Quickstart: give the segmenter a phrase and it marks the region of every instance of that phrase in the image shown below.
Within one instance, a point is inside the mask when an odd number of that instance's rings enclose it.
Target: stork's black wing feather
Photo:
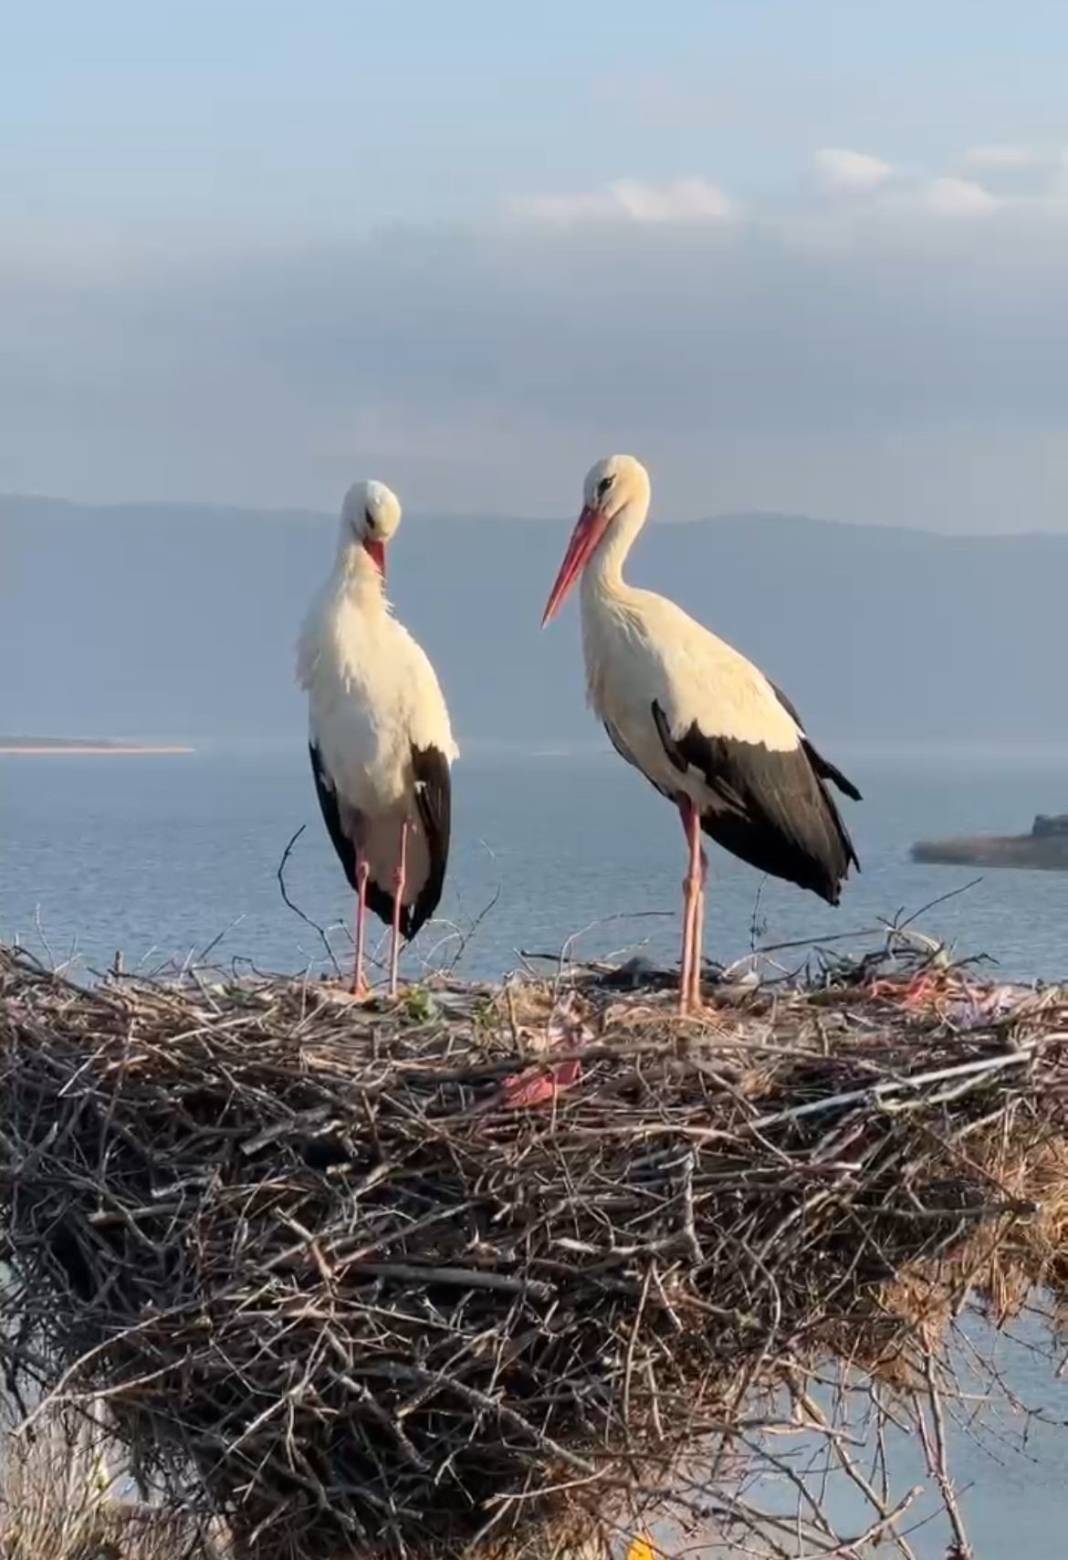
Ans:
[[[356,858],[354,845],[342,828],[337,794],[327,775],[320,750],[315,743],[309,743],[309,752],[316,790],[324,820],[333,845],[340,860],[351,888],[356,892]]]
[[[861,794],[855,785],[845,777],[843,773],[821,755],[810,742],[805,732],[804,724],[796,708],[786,694],[769,679],[769,684],[779,702],[795,722],[802,734],[803,745],[819,778],[831,780],[843,794],[856,801],[862,800]]]
[[[414,904],[403,912],[402,932],[409,941],[433,914],[440,900],[447,866],[451,831],[451,778],[448,762],[441,750],[433,746],[420,748],[413,745],[411,751],[415,783],[416,802],[427,843],[429,856],[429,869],[426,881]]]
[[[854,801],[859,801],[863,799],[859,789],[835,766],[816,750],[806,737],[802,744],[817,775],[822,779],[829,780],[844,794]]]
[[[673,765],[683,774],[692,768],[701,774],[714,799],[702,814],[702,828],[716,842],[757,869],[791,881],[836,905],[850,864],[860,866],[851,840],[833,801],[822,782],[803,741],[786,752],[770,749],[764,744],[705,734],[694,721],[686,732],[674,737],[663,711],[655,700],[651,710],[664,748]]]

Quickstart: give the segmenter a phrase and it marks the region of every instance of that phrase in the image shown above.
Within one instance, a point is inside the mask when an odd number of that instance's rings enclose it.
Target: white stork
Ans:
[[[335,568],[311,603],[298,644],[297,677],[308,695],[310,760],[324,820],[349,882],[357,896],[353,995],[364,998],[368,991],[363,972],[366,906],[392,928],[390,994],[396,996],[399,939],[411,940],[434,911],[441,897],[450,840],[451,806],[450,764],[458,755],[441,689],[428,657],[394,616],[385,592],[386,547],[399,525],[402,507],[392,490],[376,480],[353,484],[343,503]]]
[[[700,832],[756,868],[794,883],[836,905],[850,865],[860,866],[850,837],[824,782],[829,780],[855,801],[860,791],[814,749],[791,702],[758,668],[664,597],[627,585],[622,576],[623,563],[648,514],[651,480],[635,458],[619,454],[596,463],[585,479],[583,508],[545,608],[543,626],[555,615],[580,574],[582,629],[588,700],[618,752],[678,807],[690,852],[684,895],[680,1011],[699,1009],[704,890],[707,867]]]

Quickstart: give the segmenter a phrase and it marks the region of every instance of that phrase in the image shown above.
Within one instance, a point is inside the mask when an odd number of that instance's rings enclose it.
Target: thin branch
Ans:
[[[285,882],[285,869],[290,856],[297,841],[305,831],[306,825],[302,824],[291,837],[283,852],[276,874],[282,899],[288,908],[317,933],[339,979],[342,973],[336,957],[323,927],[306,914],[290,897]]]

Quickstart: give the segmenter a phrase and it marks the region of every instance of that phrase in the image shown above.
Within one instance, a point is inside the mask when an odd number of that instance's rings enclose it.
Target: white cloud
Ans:
[[[872,155],[845,148],[822,148],[814,156],[820,174],[826,185],[835,190],[859,192],[875,189],[892,177],[895,171],[892,165]]]
[[[626,179],[618,180],[597,191],[517,197],[510,202],[510,208],[516,215],[541,222],[565,226],[593,222],[629,222],[641,224],[703,224],[727,221],[735,215],[735,207],[718,185],[702,177],[682,177],[661,185]]]
[[[941,215],[954,216],[984,215],[998,209],[999,201],[979,184],[971,180],[947,176],[933,179],[923,191],[924,202],[932,210]]]
[[[965,162],[974,168],[998,171],[1029,169],[1048,165],[1052,159],[1048,153],[1039,148],[1023,144],[996,143],[969,148],[965,154]]]
[[[38,270],[23,239],[17,267],[0,255],[0,487],[131,497],[139,494],[332,504],[356,470],[378,470],[417,506],[555,512],[598,450],[631,446],[663,470],[664,511],[690,515],[729,504],[803,507],[961,528],[982,525],[1066,526],[1068,471],[1031,451],[1052,449],[1068,418],[1068,201],[1004,193],[991,182],[899,170],[869,197],[753,203],[730,222],[722,191],[702,181],[621,182],[536,205],[528,220],[400,226],[353,240],[199,254],[164,263],[155,251],[87,270],[76,245],[65,268],[57,246]]]

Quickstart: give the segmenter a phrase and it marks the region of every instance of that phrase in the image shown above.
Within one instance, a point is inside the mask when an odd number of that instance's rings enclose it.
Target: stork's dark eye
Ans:
[[[368,530],[373,533],[376,528],[376,517],[368,507],[365,511],[365,523]]]
[[[603,498],[607,493],[613,484],[614,480],[613,476],[609,475],[601,479],[597,486],[597,490],[598,496]]]

